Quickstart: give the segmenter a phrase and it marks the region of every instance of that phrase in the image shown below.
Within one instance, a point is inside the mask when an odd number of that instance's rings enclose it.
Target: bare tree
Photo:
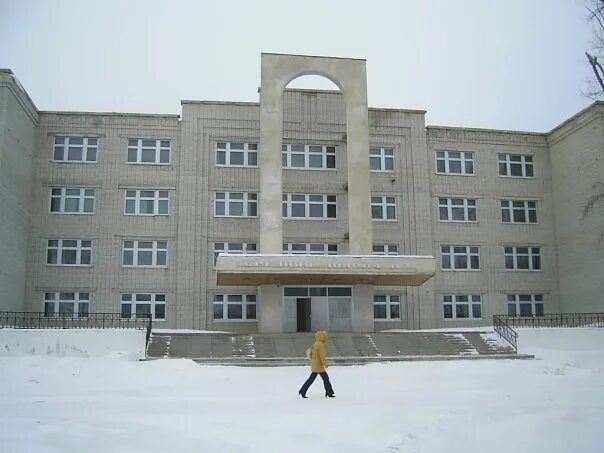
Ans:
[[[598,60],[599,57],[604,55],[604,0],[591,0],[586,7],[588,12],[587,21],[592,26],[593,32],[593,38],[592,47],[589,52],[585,52],[588,62],[594,73],[594,79],[589,80],[584,94],[588,97],[595,99],[602,97],[604,94],[604,69]]]

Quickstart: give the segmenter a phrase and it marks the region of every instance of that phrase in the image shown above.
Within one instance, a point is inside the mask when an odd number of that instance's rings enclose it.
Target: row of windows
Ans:
[[[477,222],[477,200],[469,198],[438,198],[439,216],[439,220],[447,222]],[[500,205],[501,221],[504,223],[537,223],[537,201],[519,200],[500,200]]]
[[[121,293],[121,315],[122,319],[146,318],[150,317],[155,321],[162,321],[166,319],[166,295],[162,293]],[[215,294],[213,301],[213,320],[248,321],[257,320],[257,296],[253,294]],[[57,316],[87,317],[90,311],[90,292],[46,292],[44,296],[44,312],[46,317]],[[482,319],[482,303],[480,294],[444,294],[442,298],[444,319]],[[543,294],[507,294],[507,308],[509,316],[544,316]],[[375,294],[373,300],[374,320],[398,320],[402,319],[400,294]],[[327,296],[327,288],[312,288],[317,295]],[[348,291],[344,296],[351,297]],[[345,291],[350,288],[340,288]],[[288,288],[294,290],[298,288]]]
[[[328,145],[282,144],[282,168],[303,169],[336,169],[336,147]],[[93,163],[97,161],[99,145],[99,139],[90,137],[54,137],[53,160],[59,162],[74,162]],[[127,154],[127,163],[169,165],[171,160],[171,141],[159,139],[138,139],[128,139]],[[241,142],[216,142],[216,166],[249,166],[256,167],[258,163],[258,144]],[[436,173],[443,174],[474,175],[474,152],[444,151],[436,151]],[[533,160],[532,155],[498,153],[498,172],[499,176],[524,177],[534,177]],[[395,172],[394,155],[394,148],[374,147],[369,150],[370,171]]]
[[[441,248],[441,268],[444,270],[480,270],[480,246],[451,245],[443,245]],[[541,247],[519,246],[504,246],[505,270],[525,270],[536,271],[541,270]]]

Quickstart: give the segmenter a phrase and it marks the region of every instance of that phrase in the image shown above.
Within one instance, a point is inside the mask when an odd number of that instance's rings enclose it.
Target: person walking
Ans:
[[[313,383],[318,375],[320,375],[323,381],[325,390],[325,397],[334,398],[335,394],[328,376],[326,370],[328,367],[326,342],[328,338],[328,332],[324,331],[317,331],[315,335],[315,342],[312,347],[310,359],[311,359],[311,374],[300,389],[298,393],[302,398],[307,398],[306,394],[309,388]]]

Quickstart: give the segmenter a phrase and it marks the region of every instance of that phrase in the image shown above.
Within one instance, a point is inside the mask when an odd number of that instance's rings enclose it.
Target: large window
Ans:
[[[337,218],[337,204],[335,195],[311,194],[282,194],[282,214],[283,218],[301,219],[305,218],[320,219]]]
[[[171,144],[171,140],[141,139],[128,139],[127,160],[128,163],[150,164],[165,165],[170,164]]]
[[[167,260],[168,250],[167,241],[153,241],[131,240],[125,240],[123,243],[123,259],[122,263],[124,267],[167,267]]]
[[[53,160],[59,162],[92,163],[97,162],[98,144],[98,138],[76,137],[55,137],[54,142],[54,147]]]
[[[394,148],[370,148],[370,170],[377,172],[390,172],[394,171]]]
[[[398,245],[396,244],[374,244],[373,247],[373,255],[398,255]]]
[[[214,264],[217,258],[220,253],[235,254],[257,254],[257,243],[246,243],[224,242],[215,242],[214,245]]]
[[[441,248],[441,266],[443,270],[480,270],[480,254],[478,246],[468,246],[444,245]]]
[[[243,321],[256,320],[256,311],[257,297],[253,294],[216,294],[214,297],[213,310],[214,316],[214,320],[235,321]]]
[[[507,298],[508,316],[515,316],[528,317],[533,316],[544,316],[543,295],[541,294],[508,294]]]
[[[78,214],[90,214],[94,213],[95,195],[95,189],[81,188],[51,188],[50,193],[50,212],[55,213]]]
[[[530,155],[504,154],[498,154],[499,174],[501,176],[516,177],[534,177],[533,162],[533,157]]]
[[[166,317],[166,295],[159,293],[123,293],[121,297],[121,318],[128,319],[144,318],[147,319],[151,317],[153,321],[165,321]]]
[[[215,192],[215,217],[257,217],[257,193],[239,192]]]
[[[283,243],[283,253],[293,255],[338,255],[338,244],[318,243]]]
[[[125,215],[169,215],[169,190],[125,190]]]
[[[396,200],[394,196],[371,196],[371,205],[372,219],[377,220],[396,220]]]
[[[282,144],[282,164],[283,168],[312,169],[336,169],[335,157],[336,146],[318,145],[290,144]]]
[[[439,198],[439,220],[449,222],[475,222],[477,219],[477,212],[476,199],[458,198]]]
[[[49,239],[47,250],[47,264],[51,265],[68,266],[90,266],[92,253],[92,240],[66,239]]]
[[[509,200],[500,200],[501,210],[501,214],[502,222],[507,223],[537,223],[537,201]]]
[[[231,142],[218,142],[216,145],[216,166],[257,166],[257,159],[258,143]]]
[[[443,295],[443,307],[444,319],[481,319],[482,317],[481,296],[475,294],[471,295],[449,294],[447,295]]]
[[[374,297],[374,319],[379,320],[400,320],[401,316],[400,303],[400,296],[396,294],[386,294],[382,295],[376,294]]]
[[[61,316],[87,317],[89,313],[90,299],[90,293],[86,292],[46,292],[44,299],[44,317]]]
[[[541,260],[540,247],[520,246],[504,246],[505,262],[505,268],[508,270],[541,270]]]
[[[442,174],[474,175],[474,156],[473,152],[447,151],[436,151],[436,169],[437,173]]]

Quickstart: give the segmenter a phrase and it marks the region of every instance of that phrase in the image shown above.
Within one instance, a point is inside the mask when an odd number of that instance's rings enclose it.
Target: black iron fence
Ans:
[[[516,352],[517,350],[517,339],[518,335],[516,331],[511,327],[503,320],[504,316],[494,315],[493,318],[493,322],[494,330],[513,347]]]
[[[107,328],[124,329],[148,329],[151,322],[150,315],[140,315],[135,318],[122,318],[121,313],[89,313],[85,315],[65,314],[47,314],[43,312],[14,312],[0,311],[0,328],[33,329],[103,329]]]
[[[528,316],[524,317],[520,316],[494,315],[493,320],[495,325],[496,320],[500,321],[511,327],[516,328],[528,327],[537,328],[574,328],[597,327],[604,327],[604,313],[560,313],[558,314],[547,314],[540,316]]]

